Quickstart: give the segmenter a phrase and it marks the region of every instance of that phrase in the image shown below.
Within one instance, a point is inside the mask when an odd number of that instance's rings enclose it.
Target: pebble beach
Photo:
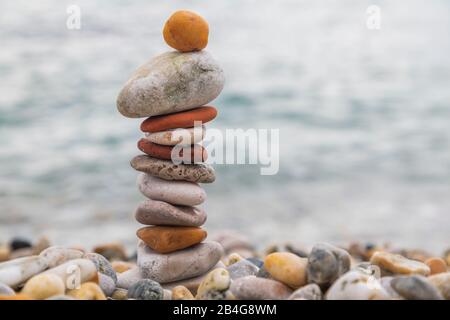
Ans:
[[[209,24],[202,16],[190,11],[178,10],[169,17],[162,28],[162,37],[169,50],[158,52],[144,63],[140,62],[117,93],[116,112],[126,121],[132,122],[139,137],[135,143],[134,154],[130,154],[128,170],[135,172],[137,183],[128,185],[142,199],[126,210],[133,213],[125,223],[133,226],[117,237],[98,227],[99,240],[91,247],[69,237],[62,243],[53,243],[48,236],[34,237],[9,236],[0,245],[0,300],[450,300],[450,247],[444,242],[422,245],[377,241],[370,235],[347,241],[316,241],[321,229],[306,243],[300,241],[294,232],[292,242],[273,241],[271,232],[281,234],[289,241],[289,233],[251,215],[234,222],[239,231],[220,230],[218,226],[226,217],[223,212],[233,210],[239,203],[224,205],[222,215],[211,209],[208,190],[221,183],[220,191],[231,187],[218,180],[215,166],[207,162],[210,155],[202,143],[212,123],[222,116],[221,94],[227,84],[226,73],[214,50],[208,50]],[[261,227],[257,239],[251,236],[258,223]],[[255,194],[255,211],[262,195]],[[324,222],[323,230],[337,226]],[[445,230],[436,239],[446,239]],[[210,220],[215,227],[211,232],[208,227]],[[277,221],[290,220],[281,215]],[[370,225],[372,217],[367,217],[366,225]],[[104,242],[105,236],[115,240]],[[122,205],[131,206],[128,201]]]

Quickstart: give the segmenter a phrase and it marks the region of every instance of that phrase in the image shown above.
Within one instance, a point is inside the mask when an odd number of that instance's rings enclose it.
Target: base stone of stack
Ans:
[[[207,242],[201,243],[189,248],[167,254],[159,254],[149,248],[143,241],[139,241],[137,249],[137,264],[140,270],[141,275],[145,278],[151,279],[160,283],[168,283],[195,277],[205,273],[218,263],[223,254],[223,248],[218,242]]]

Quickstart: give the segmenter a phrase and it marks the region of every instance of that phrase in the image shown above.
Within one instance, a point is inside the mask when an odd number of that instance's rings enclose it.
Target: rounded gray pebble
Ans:
[[[232,280],[247,276],[254,275],[258,273],[259,269],[258,267],[249,261],[245,259],[243,259],[227,267],[227,270]]]
[[[148,279],[142,279],[131,286],[128,290],[128,298],[132,299],[141,300],[163,300],[164,296],[164,291],[160,284],[155,281]]]
[[[102,273],[99,273],[99,285],[102,290],[105,294],[105,295],[109,297],[112,295],[116,288],[116,284],[112,278]]]
[[[437,288],[428,281],[424,276],[416,275],[412,275],[408,276],[402,276],[396,277],[391,280],[391,285],[394,290],[400,295],[406,299],[411,300],[442,300],[444,299],[442,295]]]

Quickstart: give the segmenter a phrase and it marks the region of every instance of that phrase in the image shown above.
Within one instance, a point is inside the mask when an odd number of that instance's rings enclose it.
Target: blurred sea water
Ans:
[[[227,80],[226,88],[213,104],[219,108],[219,116],[208,128],[280,128],[280,172],[274,176],[260,176],[258,166],[218,165],[216,183],[205,186],[209,196],[205,206],[210,234],[223,229],[238,230],[259,246],[290,240],[306,245],[319,241],[346,242],[353,240],[388,242],[401,246],[426,248],[439,252],[450,245],[450,2],[442,0],[365,1],[361,0],[325,1],[239,1],[235,0],[199,1],[172,1],[50,0],[34,1],[2,1],[0,18],[0,243],[17,234],[32,238],[45,233],[54,243],[87,245],[114,240],[123,241],[131,247],[136,242],[133,212],[142,197],[135,186],[136,174],[129,165],[129,160],[138,153],[135,142],[140,138],[139,119],[126,119],[116,111],[115,98],[132,71],[153,56],[168,50],[160,32],[166,19],[176,9],[185,8],[201,13],[210,22],[210,41],[208,49],[224,67]],[[67,7],[74,4],[81,8],[81,30],[66,29]],[[370,4],[381,7],[381,30],[368,30],[366,9]]]

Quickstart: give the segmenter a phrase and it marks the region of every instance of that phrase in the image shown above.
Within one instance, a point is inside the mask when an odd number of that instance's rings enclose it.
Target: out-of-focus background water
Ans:
[[[140,137],[139,120],[123,118],[116,110],[115,102],[118,92],[133,70],[153,56],[168,50],[161,36],[162,27],[169,14],[178,9],[191,9],[203,15],[210,23],[209,50],[223,66],[227,79],[226,87],[215,103],[221,114],[209,128],[280,128],[280,173],[274,176],[260,176],[258,166],[217,165],[217,183],[205,186],[209,196],[205,208],[209,216],[206,228],[212,233],[224,229],[239,230],[261,247],[276,241],[292,240],[307,245],[319,241],[346,242],[352,240],[387,241],[408,247],[421,247],[439,251],[450,245],[450,5],[446,0],[365,1],[361,0],[325,1],[249,1],[227,0],[203,1],[17,0],[1,2],[0,17],[0,242],[17,235],[32,237],[48,235],[53,243],[86,245],[115,240],[131,245],[136,242],[133,210],[142,198],[135,185],[136,173],[129,165],[129,160],[138,153],[136,142]],[[381,31],[368,30],[366,9],[370,4],[381,7]],[[67,7],[73,4],[81,7],[81,30],[66,29]]]

